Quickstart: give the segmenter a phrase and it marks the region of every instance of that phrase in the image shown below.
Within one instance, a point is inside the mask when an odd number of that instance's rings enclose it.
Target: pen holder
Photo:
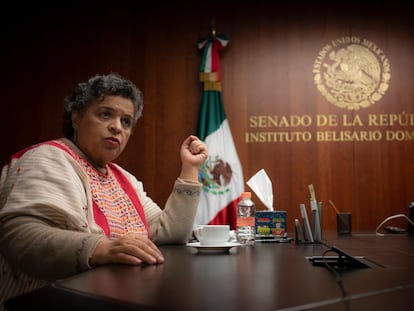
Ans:
[[[352,230],[352,214],[349,212],[341,212],[337,214],[337,233],[341,235],[344,234],[351,234]]]

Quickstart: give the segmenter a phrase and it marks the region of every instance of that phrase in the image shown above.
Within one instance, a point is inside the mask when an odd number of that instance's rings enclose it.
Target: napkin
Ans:
[[[266,173],[264,169],[261,169],[247,181],[247,185],[251,188],[261,201],[267,208],[269,210],[273,210],[273,196],[272,183],[270,179]]]

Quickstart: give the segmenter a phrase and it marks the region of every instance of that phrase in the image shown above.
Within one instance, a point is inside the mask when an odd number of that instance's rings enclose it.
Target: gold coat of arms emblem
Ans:
[[[318,89],[328,102],[340,108],[345,108],[351,110],[355,110],[368,107],[380,100],[385,94],[389,86],[391,75],[391,71],[390,64],[383,50],[369,40],[356,37],[342,37],[331,42],[323,47],[316,59],[313,67],[314,81]]]

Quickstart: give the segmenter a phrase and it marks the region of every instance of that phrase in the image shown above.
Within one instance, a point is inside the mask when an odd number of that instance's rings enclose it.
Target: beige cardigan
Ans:
[[[103,236],[103,231],[94,221],[91,195],[86,175],[72,157],[59,148],[45,144],[41,144],[25,153],[22,157],[13,160],[3,168],[0,179],[0,311],[6,299],[37,288],[56,280],[90,269],[88,262],[96,244]],[[173,190],[163,210],[147,196],[141,183],[131,174],[119,167],[134,187],[142,204],[152,240],[157,244],[185,243],[190,237],[194,219],[200,196],[201,184],[197,182],[190,182],[177,179],[174,184]],[[75,151],[80,152],[72,143],[64,139]]]

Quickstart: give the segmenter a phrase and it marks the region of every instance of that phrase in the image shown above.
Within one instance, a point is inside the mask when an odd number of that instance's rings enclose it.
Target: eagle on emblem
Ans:
[[[232,176],[232,171],[231,167],[228,163],[223,161],[222,159],[218,159],[212,171],[211,171],[213,178],[216,182],[217,184],[221,186],[225,186],[229,184]]]
[[[217,189],[226,187],[231,181],[232,175],[232,169],[229,163],[226,162],[218,156],[216,156],[215,160],[209,158],[204,164],[201,168],[200,173],[200,178],[203,185],[209,189]]]

